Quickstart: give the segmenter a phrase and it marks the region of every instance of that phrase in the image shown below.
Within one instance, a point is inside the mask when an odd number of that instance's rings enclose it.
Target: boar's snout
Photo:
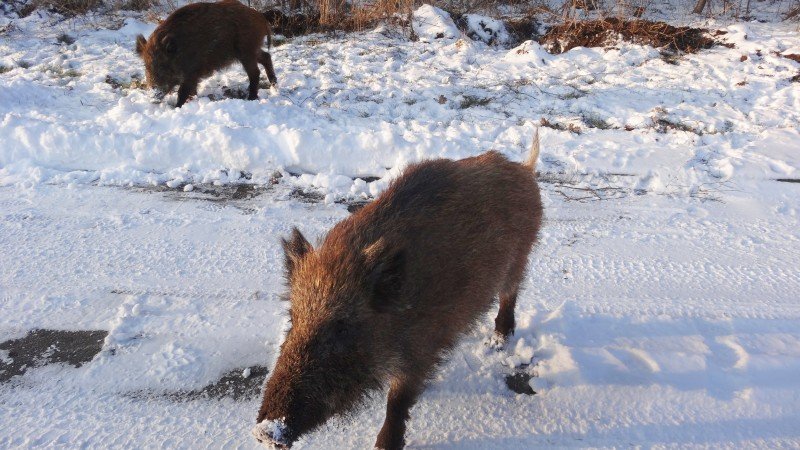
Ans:
[[[164,67],[156,69],[147,68],[145,75],[146,75],[146,83],[148,87],[155,90],[159,96],[164,96],[170,93],[180,82],[179,78],[171,74],[169,68]]]
[[[302,435],[315,428],[325,420],[325,412],[320,401],[307,401],[319,394],[307,384],[302,382],[283,366],[278,365],[273,372],[273,376],[268,380],[265,390],[261,408],[257,417],[257,424],[253,431],[254,436],[261,442],[267,443],[280,448],[288,448]]]
[[[290,449],[294,441],[290,428],[287,427],[284,420],[279,419],[277,420],[266,420],[259,423],[253,428],[252,433],[259,443],[272,446],[273,448],[284,449]]]

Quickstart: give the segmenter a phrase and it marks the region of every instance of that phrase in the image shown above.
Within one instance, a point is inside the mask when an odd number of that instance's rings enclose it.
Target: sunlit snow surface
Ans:
[[[20,21],[0,39],[0,65],[14,68],[0,75],[0,342],[23,337],[30,329],[107,330],[102,351],[81,367],[47,364],[0,383],[0,447],[251,448],[259,398],[184,398],[178,393],[202,389],[229,372],[272,363],[287,325],[280,241],[296,224],[314,240],[348,214],[346,204],[376,196],[405,165],[425,158],[470,156],[493,148],[521,161],[540,118],[581,133],[542,127],[541,181],[547,217],[517,308],[517,332],[502,353],[488,348],[492,318],[468,335],[413,410],[407,438],[411,448],[650,447],[798,447],[800,437],[800,184],[775,181],[800,178],[800,83],[790,82],[800,65],[782,56],[800,47],[800,38],[791,24],[741,24],[725,27],[734,48],[718,47],[668,63],[653,49],[621,43],[614,49],[578,49],[553,57],[532,41],[508,50],[457,38],[409,42],[388,29],[341,37],[311,35],[272,49],[281,91],[262,90],[257,102],[225,98],[225,90],[246,88],[246,75],[237,65],[201,83],[198,98],[174,110],[175,94],[159,104],[148,91],[115,87],[143,72],[132,46],[136,33],[148,34],[154,26],[129,17],[117,31],[33,17]],[[330,424],[298,441],[297,448],[371,448],[383,418],[383,399],[378,397],[355,419]],[[531,358],[535,396],[516,395],[504,385],[504,376]],[[257,185],[240,196],[232,185],[243,182]],[[71,32],[75,44],[58,44],[56,36]],[[14,358],[0,349],[2,364]]]

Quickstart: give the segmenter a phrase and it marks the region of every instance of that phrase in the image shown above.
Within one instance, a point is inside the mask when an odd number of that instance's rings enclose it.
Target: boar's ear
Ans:
[[[366,282],[371,294],[370,301],[373,308],[380,312],[401,311],[410,307],[403,302],[402,292],[405,276],[405,250],[388,246],[383,237],[364,250],[367,267],[367,275]]]
[[[171,35],[166,35],[161,39],[161,43],[166,52],[170,54],[175,52],[177,49],[177,45],[173,36]]]
[[[309,253],[314,250],[312,246],[295,226],[289,240],[285,239],[282,239],[282,243],[285,257],[285,262],[287,277],[290,281],[292,279],[292,275],[300,261]]]
[[[137,54],[142,55],[144,51],[146,44],[147,43],[145,38],[143,35],[139,34],[136,39],[136,50]]]

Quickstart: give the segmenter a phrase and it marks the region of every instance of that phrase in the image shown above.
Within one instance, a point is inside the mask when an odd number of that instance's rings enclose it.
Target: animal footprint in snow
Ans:
[[[661,368],[657,361],[645,350],[637,348],[621,348],[617,349],[610,349],[612,354],[623,364],[630,370],[638,372],[657,373],[661,371]]]
[[[746,368],[749,362],[750,356],[746,349],[739,344],[734,336],[719,336],[714,339],[718,345],[717,351],[712,353],[716,358],[716,362],[723,366],[726,370],[731,369],[741,370]]]

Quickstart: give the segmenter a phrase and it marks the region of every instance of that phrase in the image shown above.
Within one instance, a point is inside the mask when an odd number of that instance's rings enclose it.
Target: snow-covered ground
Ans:
[[[487,348],[491,318],[466,338],[412,412],[408,438],[410,448],[651,447],[800,447],[800,184],[776,180],[800,178],[800,83],[790,81],[800,66],[783,55],[800,54],[797,25],[744,23],[725,26],[725,40],[736,45],[665,60],[656,49],[621,43],[612,49],[578,49],[553,57],[532,41],[509,50],[455,37],[434,38],[442,29],[411,43],[389,28],[337,37],[319,35],[297,38],[272,50],[281,91],[262,90],[259,102],[227,98],[226,91],[242,91],[248,81],[237,65],[201,83],[198,98],[174,110],[175,94],[160,103],[149,92],[126,86],[144,71],[133,50],[134,37],[155,27],[136,18],[80,22],[33,16],[7,24],[0,45],[0,291],[0,369],[20,357],[3,346],[34,329],[107,331],[98,354],[80,366],[46,363],[0,383],[0,447],[251,448],[258,395],[193,395],[224,377],[236,384],[273,363],[286,323],[279,239],[295,225],[316,238],[348,214],[347,205],[376,196],[405,165],[425,158],[470,156],[494,148],[520,161],[543,117],[540,179],[547,219],[518,306],[518,331],[504,353]],[[383,398],[377,398],[356,419],[331,424],[297,443],[298,448],[370,448],[383,417]],[[506,387],[504,376],[515,371],[531,374],[536,396],[515,394]],[[58,42],[64,32],[75,42]]]

